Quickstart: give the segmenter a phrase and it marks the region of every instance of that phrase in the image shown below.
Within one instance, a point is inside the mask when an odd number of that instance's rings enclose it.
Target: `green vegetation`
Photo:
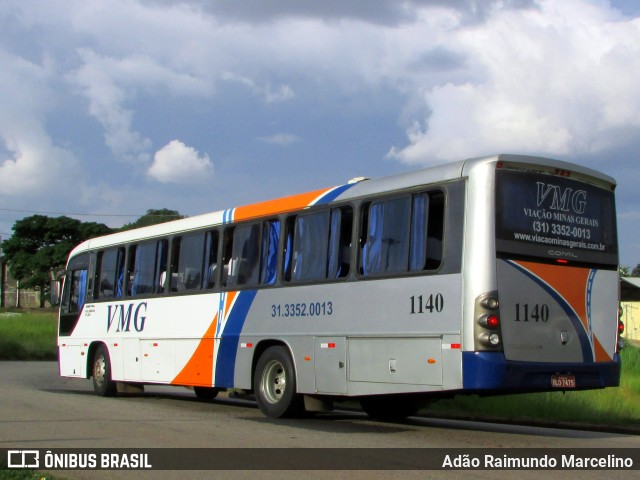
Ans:
[[[618,427],[640,432],[640,349],[629,345],[621,351],[622,363],[621,383],[619,387],[588,391],[552,392],[489,397],[469,396],[460,396],[450,400],[442,400],[431,405],[424,413],[436,417],[463,418],[467,419],[529,422],[556,425],[580,424]]]
[[[57,360],[56,327],[56,313],[52,310],[13,310],[1,309],[0,314],[0,360]]]
[[[8,469],[4,470],[2,465],[0,465],[0,479],[5,480],[63,480],[63,477],[55,476],[50,475],[41,473],[34,470],[10,470]]]
[[[6,469],[6,464],[0,464],[0,479],[5,480],[63,480],[63,477],[55,476],[28,469],[23,470],[21,469],[12,470]]]

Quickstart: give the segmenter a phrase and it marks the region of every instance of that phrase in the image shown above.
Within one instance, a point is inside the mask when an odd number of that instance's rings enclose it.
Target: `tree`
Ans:
[[[51,278],[51,272],[64,268],[69,252],[78,244],[85,240],[113,232],[107,225],[90,222],[84,222],[64,216],[53,218],[41,215],[34,215],[19,220],[14,224],[12,237],[2,242],[2,248],[3,254],[7,261],[9,270],[14,278],[20,281],[20,286],[24,288],[30,288],[40,291],[40,306],[44,307],[45,299],[48,292]]]
[[[125,225],[119,230],[123,231],[143,227],[175,220],[184,218],[186,218],[177,211],[164,208],[162,209],[150,209],[136,221]]]

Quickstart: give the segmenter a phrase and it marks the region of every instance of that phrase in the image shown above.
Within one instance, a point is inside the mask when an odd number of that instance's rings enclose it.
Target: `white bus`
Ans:
[[[488,394],[600,388],[619,385],[620,370],[618,253],[613,178],[578,165],[537,157],[502,155],[468,160],[378,179],[357,179],[340,186],[91,239],[72,250],[66,267],[59,319],[59,375],[92,379],[97,394],[116,396],[119,386],[156,384],[191,387],[199,398],[213,398],[222,390],[236,389],[254,393],[261,412],[272,418],[331,409],[335,400],[358,399],[366,413],[375,417],[401,417],[412,414],[424,401],[465,393]]]

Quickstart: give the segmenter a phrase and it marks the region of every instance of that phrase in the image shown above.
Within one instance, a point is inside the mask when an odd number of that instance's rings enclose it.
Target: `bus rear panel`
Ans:
[[[613,190],[615,185],[605,180],[554,166],[530,165],[498,161],[496,165],[495,212],[497,298],[500,306],[494,311],[499,323],[494,332],[494,351],[465,354],[464,388],[469,389],[504,391],[529,391],[603,388],[619,385],[620,365],[618,350],[618,261],[615,206]]]

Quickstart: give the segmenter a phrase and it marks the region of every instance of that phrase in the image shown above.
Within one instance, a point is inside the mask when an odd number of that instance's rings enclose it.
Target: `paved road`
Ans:
[[[187,389],[164,387],[148,387],[145,393],[115,398],[103,398],[93,395],[91,381],[57,377],[57,364],[49,362],[0,362],[0,448],[206,448],[249,447],[386,448],[580,448],[585,447],[640,448],[640,437],[630,435],[418,418],[399,423],[374,422],[358,412],[341,412],[304,419],[274,420],[265,418],[252,402],[229,399],[225,395],[213,402],[201,402]],[[184,472],[134,472],[76,471],[63,473],[68,478],[104,479],[114,478],[300,478],[299,472],[262,471]],[[538,471],[517,473],[520,478],[538,480],[541,474],[551,478],[607,479],[630,478],[629,472],[595,472]],[[513,478],[513,472],[484,471],[429,472],[404,471],[401,478],[430,478],[447,474],[447,478]],[[398,478],[398,472],[339,472],[311,471],[304,474],[305,478]]]

